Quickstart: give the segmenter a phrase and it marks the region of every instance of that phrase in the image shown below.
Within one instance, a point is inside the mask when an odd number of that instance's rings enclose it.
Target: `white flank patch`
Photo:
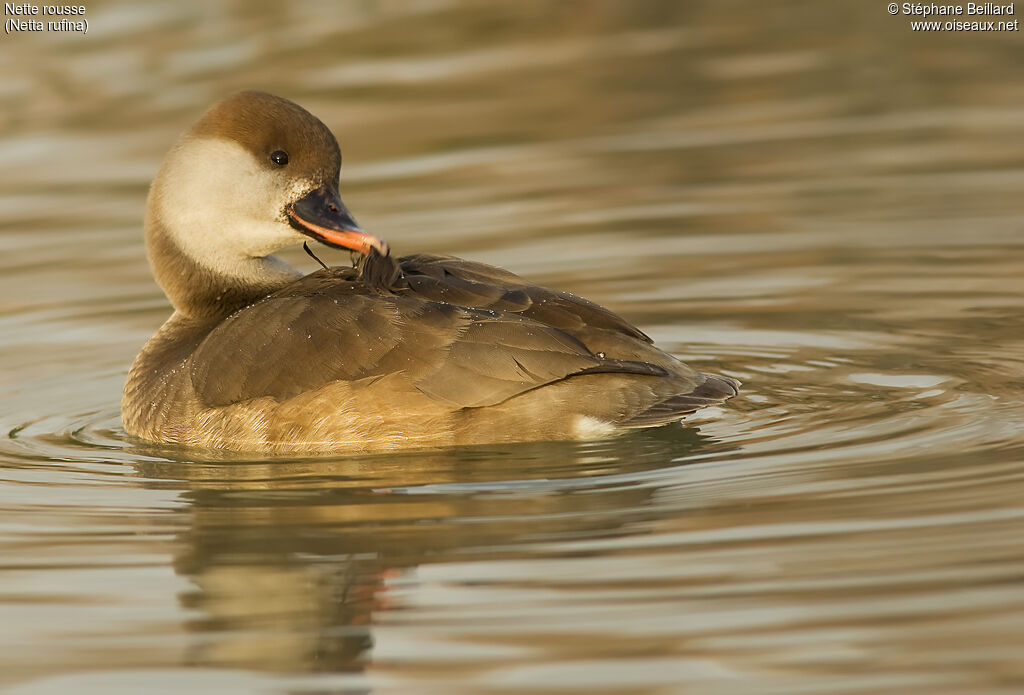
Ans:
[[[619,428],[612,423],[587,416],[582,415],[577,417],[574,426],[574,433],[576,438],[583,440],[608,438],[620,433]]]

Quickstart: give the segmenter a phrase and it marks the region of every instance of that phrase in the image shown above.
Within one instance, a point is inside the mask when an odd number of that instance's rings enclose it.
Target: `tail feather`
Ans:
[[[712,374],[705,374],[706,379],[689,393],[674,395],[640,412],[621,424],[625,427],[638,428],[655,426],[672,422],[692,413],[701,408],[722,402],[736,395],[741,384],[737,379]]]

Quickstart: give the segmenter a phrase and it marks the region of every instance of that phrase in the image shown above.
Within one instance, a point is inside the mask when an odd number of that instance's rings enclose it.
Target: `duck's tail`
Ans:
[[[626,421],[621,423],[622,427],[641,428],[656,426],[675,421],[704,407],[721,403],[737,394],[742,382],[732,378],[713,374],[704,374],[705,380],[689,393],[674,395],[642,411]]]

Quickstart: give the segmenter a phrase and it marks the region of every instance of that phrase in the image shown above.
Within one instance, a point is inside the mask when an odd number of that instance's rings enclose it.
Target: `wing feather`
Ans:
[[[457,408],[493,405],[524,392],[577,374],[600,372],[665,375],[664,368],[639,360],[624,360],[594,352],[570,332],[530,316],[535,288],[509,287],[514,275],[479,264],[460,263],[457,270],[440,261],[428,263],[433,282],[414,283],[394,293],[367,286],[347,270],[319,271],[270,296],[233,314],[211,331],[192,354],[189,367],[193,386],[205,406],[220,406],[266,396],[282,401],[331,383],[400,373],[428,397]],[[571,304],[563,323],[581,321],[590,304]],[[557,292],[542,296],[547,303],[558,305]],[[499,286],[482,283],[488,272]]]

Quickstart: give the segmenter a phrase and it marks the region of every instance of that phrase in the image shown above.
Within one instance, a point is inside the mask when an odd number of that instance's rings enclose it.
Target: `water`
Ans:
[[[482,3],[467,2],[237,3],[210,1],[145,6],[114,0],[88,4],[89,35],[5,37],[0,190],[0,683],[11,693],[694,693],[1007,693],[1024,691],[1024,331],[1024,137],[1024,86],[1019,34],[914,34],[876,2]],[[741,396],[688,422],[607,442],[547,443],[349,458],[219,460],[127,440],[119,424],[118,401],[127,366],[169,311],[145,264],[140,225],[146,187],[167,147],[208,104],[242,87],[260,87],[299,100],[338,132],[346,159],[341,192],[360,222],[404,251],[451,253],[505,266],[539,282],[581,293],[624,314],[689,363],[745,381]],[[297,252],[287,258],[309,271],[313,263]]]

